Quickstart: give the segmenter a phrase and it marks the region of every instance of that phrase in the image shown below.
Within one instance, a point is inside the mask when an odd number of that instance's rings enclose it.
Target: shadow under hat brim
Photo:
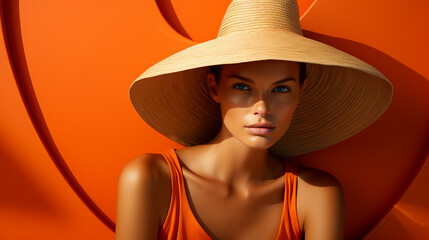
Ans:
[[[134,81],[130,88],[130,97],[133,105],[141,117],[153,128],[167,137],[185,146],[191,146],[204,143],[212,139],[220,129],[221,119],[219,107],[209,96],[207,88],[206,77],[208,66],[264,60],[281,60],[307,63],[307,77],[304,93],[287,132],[270,150],[277,155],[284,157],[300,155],[333,145],[359,132],[377,119],[387,109],[393,94],[393,86],[381,73],[368,64],[344,52],[325,44],[291,32],[276,29],[235,32],[212,40],[195,45],[174,54],[152,66]]]

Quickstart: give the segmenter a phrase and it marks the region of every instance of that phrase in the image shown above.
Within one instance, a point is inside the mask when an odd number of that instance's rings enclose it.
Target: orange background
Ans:
[[[117,183],[120,171],[129,160],[144,152],[161,152],[171,148],[183,148],[159,134],[142,121],[131,105],[128,95],[128,89],[134,79],[150,66],[173,53],[200,42],[214,38],[230,0],[218,0],[92,1],[27,0],[23,1],[1,1],[0,78],[0,239],[114,239]],[[344,187],[346,200],[345,239],[427,239],[429,235],[429,165],[428,161],[429,123],[429,33],[425,26],[429,21],[427,1],[371,0],[300,0],[299,2],[302,28],[305,36],[327,43],[360,58],[379,69],[394,85],[394,94],[391,104],[383,116],[363,131],[348,139],[331,147],[293,159],[305,165],[329,171],[338,178]]]

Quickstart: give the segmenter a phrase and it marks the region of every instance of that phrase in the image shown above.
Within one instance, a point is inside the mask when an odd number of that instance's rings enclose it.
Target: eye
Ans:
[[[247,85],[239,83],[234,85],[233,84],[233,88],[235,88],[239,90],[248,90],[250,89]]]
[[[290,91],[288,87],[284,86],[279,86],[275,87],[273,91],[276,92],[278,92],[283,93],[288,92]]]

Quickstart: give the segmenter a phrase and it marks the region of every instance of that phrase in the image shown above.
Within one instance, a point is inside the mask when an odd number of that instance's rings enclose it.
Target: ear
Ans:
[[[215,102],[219,103],[218,85],[213,74],[213,73],[208,72],[207,77],[208,89],[211,97]]]

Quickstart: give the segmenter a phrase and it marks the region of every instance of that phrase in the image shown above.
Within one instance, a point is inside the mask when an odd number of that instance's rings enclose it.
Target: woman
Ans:
[[[121,240],[134,239],[299,239],[342,239],[344,222],[344,194],[340,183],[328,173],[315,169],[303,167],[287,160],[287,156],[296,156],[332,145],[356,133],[371,123],[384,112],[392,97],[392,87],[385,77],[372,67],[353,57],[323,44],[303,37],[299,24],[297,5],[295,1],[262,1],[238,0],[232,2],[227,11],[216,39],[190,47],[154,65],[135,81],[130,89],[130,96],[134,106],[140,115],[150,126],[171,139],[188,147],[180,150],[172,149],[161,154],[142,154],[124,167],[119,180],[116,237]]]

